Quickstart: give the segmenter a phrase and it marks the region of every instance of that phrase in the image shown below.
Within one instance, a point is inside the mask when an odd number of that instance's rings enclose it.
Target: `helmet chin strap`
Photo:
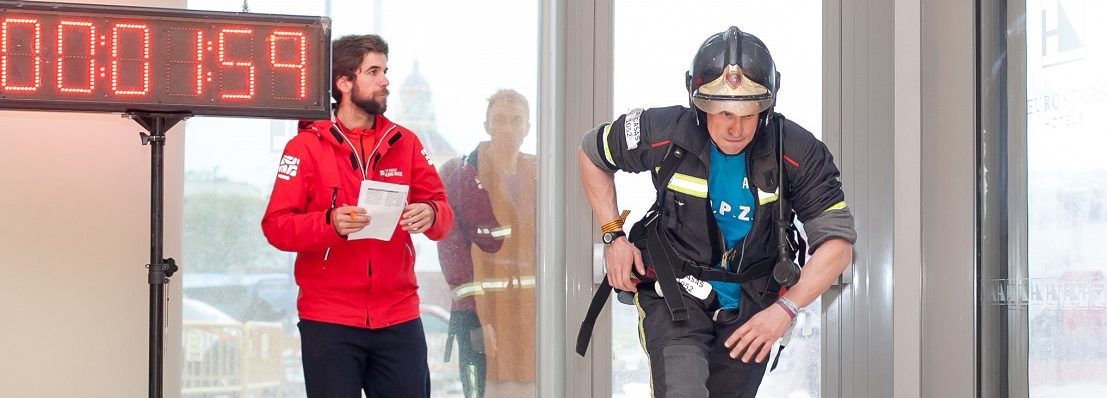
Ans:
[[[771,118],[775,113],[775,103],[764,111],[759,114],[758,127],[764,127],[768,126]]]

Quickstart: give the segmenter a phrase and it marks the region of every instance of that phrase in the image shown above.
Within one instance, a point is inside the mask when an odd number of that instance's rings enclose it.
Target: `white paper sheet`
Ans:
[[[361,230],[348,235],[348,240],[366,239],[390,240],[394,232],[407,201],[409,186],[369,180],[364,180],[361,184],[357,206],[365,209],[371,218],[370,223]]]

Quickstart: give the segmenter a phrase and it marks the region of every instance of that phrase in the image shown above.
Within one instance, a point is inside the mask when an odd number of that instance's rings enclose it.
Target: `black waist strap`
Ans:
[[[584,319],[579,329],[576,344],[576,351],[582,358],[585,354],[591,338],[595,322],[604,307],[611,292],[612,288],[605,275],[604,279],[601,283],[590,304]]]
[[[681,258],[670,245],[667,239],[661,236],[660,227],[648,228],[647,243],[647,250],[643,250],[642,257],[644,262],[648,261],[657,273],[657,282],[660,287],[663,297],[670,311],[673,321],[682,321],[688,319],[688,310],[683,298],[682,289],[677,281],[674,268],[681,266],[683,262]],[[649,250],[657,247],[661,250]],[[661,254],[656,257],[652,254]]]
[[[688,320],[687,306],[683,300],[682,289],[677,282],[674,268],[679,267],[683,273],[705,281],[720,281],[736,283],[743,283],[770,275],[772,261],[763,261],[753,264],[741,273],[735,273],[712,267],[707,267],[682,259],[675,251],[666,239],[661,236],[658,227],[648,227],[647,247],[642,250],[643,262],[657,273],[657,279],[674,321]],[[576,344],[576,351],[579,355],[584,356],[590,341],[596,320],[604,307],[613,288],[609,283],[606,276],[601,283],[591,301],[587,312],[578,332]],[[660,254],[655,259],[650,253]]]

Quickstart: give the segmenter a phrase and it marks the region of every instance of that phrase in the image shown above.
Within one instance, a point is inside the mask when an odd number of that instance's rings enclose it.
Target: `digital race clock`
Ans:
[[[106,112],[169,112],[208,115],[320,119],[330,117],[330,25],[329,18],[73,4],[0,1],[0,109],[19,109]]]

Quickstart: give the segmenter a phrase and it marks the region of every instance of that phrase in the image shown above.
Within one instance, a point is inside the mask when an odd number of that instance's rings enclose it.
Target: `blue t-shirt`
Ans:
[[[708,183],[709,198],[715,219],[722,232],[727,251],[747,235],[752,226],[755,200],[747,180],[746,171],[745,152],[735,155],[727,155],[720,152],[716,146],[712,145]],[[740,284],[715,281],[708,281],[716,292],[721,308],[728,309],[739,308]]]

